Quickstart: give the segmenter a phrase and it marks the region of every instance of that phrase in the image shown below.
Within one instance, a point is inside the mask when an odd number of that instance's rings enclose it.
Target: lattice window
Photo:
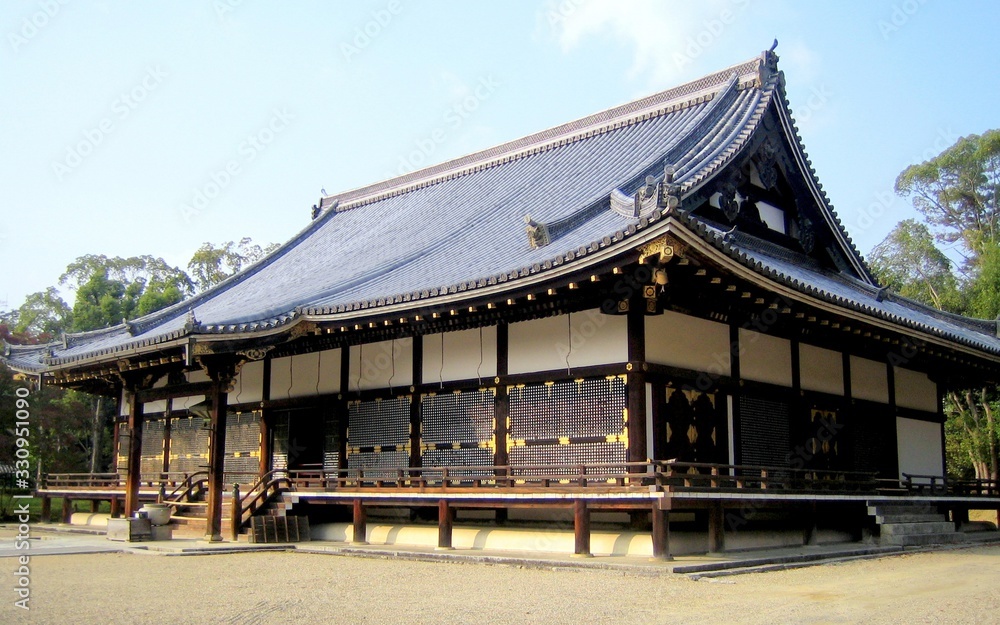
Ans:
[[[150,420],[143,423],[142,443],[140,469],[140,474],[151,474],[163,472],[164,420]]]
[[[421,434],[422,454],[422,463],[425,468],[439,466],[493,466],[496,399],[495,388],[442,395],[428,395],[423,397],[421,404],[422,426]]]
[[[289,412],[276,412],[273,416],[273,440],[272,463],[272,470],[279,472],[279,473],[288,469],[289,420]]]
[[[128,467],[128,454],[130,435],[128,425],[124,421],[117,424],[119,437],[118,440],[118,449],[116,450],[117,458],[117,468],[120,473],[124,473]]]
[[[778,467],[788,466],[790,449],[790,407],[787,401],[771,400],[744,395],[740,397],[740,426],[742,455],[740,464],[747,465]]]
[[[509,389],[510,401],[510,427],[509,456],[511,465],[538,464],[612,463],[625,461],[627,457],[627,439],[625,418],[627,401],[626,381],[624,376],[609,377],[513,387]]]
[[[171,443],[169,468],[171,472],[181,472],[190,474],[207,470],[208,460],[209,432],[200,418],[189,417],[173,419],[171,423]]]
[[[224,462],[224,480],[227,485],[237,482],[242,483],[249,483],[258,474],[260,466],[259,460],[260,442],[260,413],[255,411],[248,413],[231,414],[227,415],[225,453]]]
[[[406,396],[389,399],[351,402],[349,405],[348,468],[388,468],[396,469],[409,467],[409,446],[411,397]]]

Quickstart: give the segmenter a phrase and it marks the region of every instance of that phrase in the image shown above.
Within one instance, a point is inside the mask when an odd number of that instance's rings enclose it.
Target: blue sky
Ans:
[[[219,243],[248,236],[261,243],[285,241],[306,225],[322,188],[332,194],[535,132],[687,81],[754,57],[776,38],[792,108],[811,159],[835,207],[862,253],[867,254],[898,221],[914,215],[908,202],[892,195],[894,179],[907,165],[927,159],[963,136],[997,127],[1000,2],[902,0],[862,1],[718,0],[680,3],[663,0],[443,1],[387,0],[348,2],[242,0],[150,1],[6,0],[0,6],[0,170],[0,264],[0,309],[17,307],[28,293],[54,286],[67,264],[82,254],[154,255],[182,268],[202,242]]]

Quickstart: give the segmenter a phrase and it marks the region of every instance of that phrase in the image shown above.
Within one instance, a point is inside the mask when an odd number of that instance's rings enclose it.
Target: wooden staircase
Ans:
[[[955,526],[937,506],[921,502],[898,500],[868,501],[868,514],[874,517],[879,530],[879,543],[883,546],[919,546],[937,544],[950,544],[963,542],[963,535],[955,531]]]

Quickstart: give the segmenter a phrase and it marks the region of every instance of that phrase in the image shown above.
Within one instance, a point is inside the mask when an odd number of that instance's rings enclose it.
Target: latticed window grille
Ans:
[[[624,376],[610,376],[605,378],[597,378],[532,385],[520,385],[509,389],[510,404],[509,455],[511,465],[550,464],[608,463],[626,462],[627,457],[627,432],[625,419],[627,403],[626,381]]]
[[[740,410],[740,426],[742,454],[740,464],[761,466],[782,467],[789,465],[790,443],[790,407],[787,401],[765,399],[760,397],[742,395],[739,400]]]
[[[161,473],[163,468],[164,420],[148,420],[143,425],[140,473],[144,474]]]
[[[348,451],[348,467],[352,469],[392,469],[407,468],[409,464],[409,443],[411,398],[407,396],[393,398],[350,402],[349,409]]]
[[[422,465],[426,468],[444,466],[457,467],[493,466],[496,396],[494,388],[448,394],[423,396],[421,403],[421,420]],[[486,475],[481,471],[467,471],[461,474]]]
[[[181,472],[190,474],[207,470],[209,441],[209,431],[205,427],[202,419],[193,417],[173,419],[171,423],[171,442],[169,468],[171,472]]]
[[[328,411],[324,418],[324,436],[323,467],[324,471],[335,471],[339,468],[340,452],[340,442],[339,421],[336,414],[332,411]]]
[[[128,425],[124,421],[117,424],[119,437],[118,438],[118,449],[116,450],[117,462],[117,468],[120,473],[126,471],[128,467],[128,454],[130,435]]]
[[[244,483],[250,482],[259,471],[260,427],[260,412],[255,412],[232,414],[227,415],[224,467],[224,482],[229,485],[235,482]]]
[[[288,475],[283,472],[288,470],[289,421],[289,412],[276,412],[273,416],[273,439],[272,462],[272,470],[278,472],[277,476]]]

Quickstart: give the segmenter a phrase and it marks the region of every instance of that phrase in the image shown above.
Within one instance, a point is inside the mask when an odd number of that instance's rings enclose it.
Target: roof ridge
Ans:
[[[547,149],[599,134],[709,100],[728,85],[735,73],[738,86],[760,81],[761,55],[678,86],[538,132],[467,155],[399,176],[323,198],[320,204],[321,209],[333,208],[339,212],[410,191],[543,151]]]

